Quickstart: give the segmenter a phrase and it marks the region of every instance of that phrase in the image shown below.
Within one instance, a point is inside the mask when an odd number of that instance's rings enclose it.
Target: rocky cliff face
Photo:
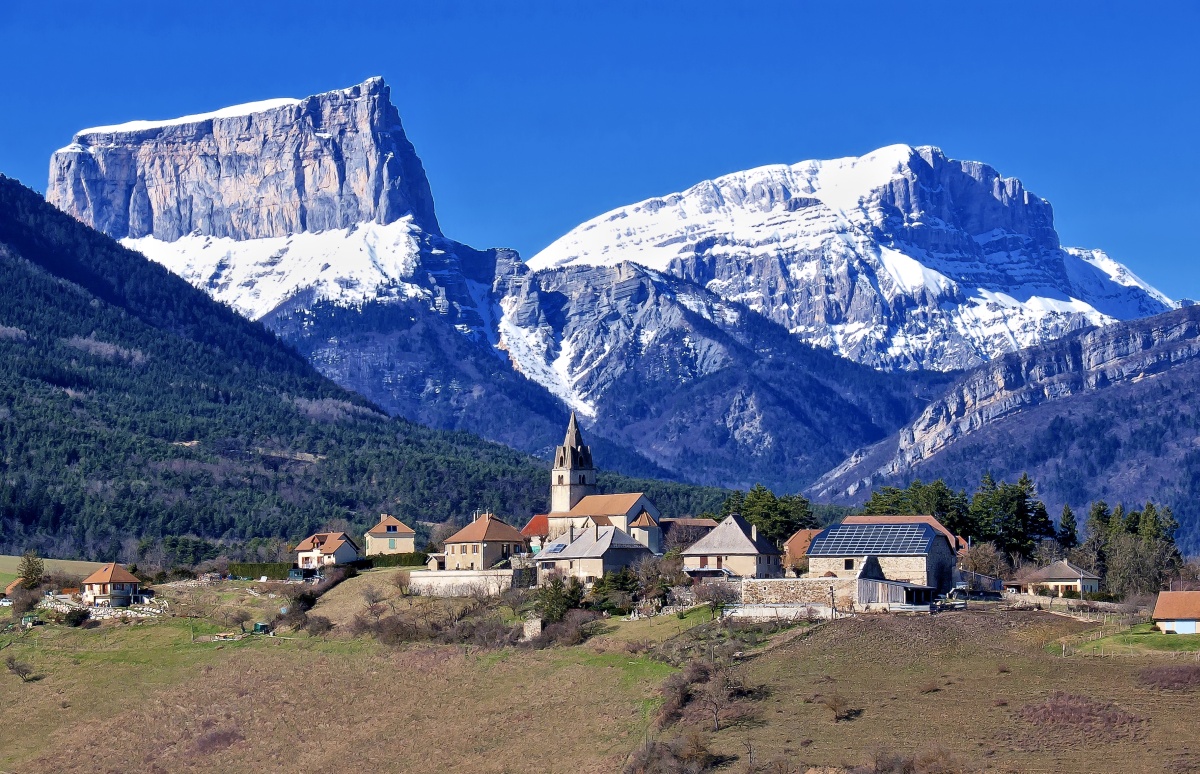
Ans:
[[[865,496],[873,485],[904,480],[920,473],[922,466],[969,441],[985,444],[994,427],[1009,419],[1006,426],[1027,425],[1032,430],[1046,427],[1046,420],[1031,420],[1035,409],[1044,404],[1056,404],[1055,413],[1070,412],[1070,407],[1082,407],[1085,396],[1154,381],[1161,377],[1200,369],[1200,307],[1193,306],[1149,318],[1075,333],[1049,344],[1008,355],[969,372],[895,435],[875,447],[860,450],[814,484],[811,491],[820,497],[848,499]],[[991,455],[982,454],[974,458],[978,476],[986,466],[995,464]],[[1028,454],[1026,466],[1047,460],[1045,449]],[[1194,431],[1181,428],[1187,448],[1193,446]],[[1126,405],[1123,410],[1131,416],[1138,411],[1138,405]]]
[[[81,131],[51,158],[47,200],[80,220],[116,238],[152,237],[169,243],[189,234],[247,240],[345,228],[368,222],[387,224],[407,216],[426,234],[440,235],[431,194],[422,165],[406,136],[384,80],[375,77],[358,86],[300,99],[270,100],[167,121],[139,121]]]
[[[977,365],[1007,352],[1049,340],[1079,327],[1160,313],[1171,307],[1171,301],[1099,251],[1070,251],[1060,248],[1049,203],[982,163],[950,160],[934,147],[891,146],[862,157],[765,167],[701,183],[688,190],[615,210],[581,225],[529,260],[531,268],[610,266],[625,260],[686,279],[781,324],[801,340],[878,368],[953,370]]]

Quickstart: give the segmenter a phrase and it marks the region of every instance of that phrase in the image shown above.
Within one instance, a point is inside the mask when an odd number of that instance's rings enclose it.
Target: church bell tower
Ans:
[[[557,447],[552,475],[551,498],[551,513],[563,513],[569,511],[585,496],[596,494],[596,471],[593,465],[590,447],[584,445],[577,421],[576,415],[572,411],[564,443]]]

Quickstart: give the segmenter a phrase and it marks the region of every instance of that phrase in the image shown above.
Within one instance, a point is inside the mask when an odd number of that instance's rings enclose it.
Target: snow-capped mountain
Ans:
[[[1086,324],[1154,314],[1172,303],[1101,252],[1060,249],[1048,204],[982,164],[950,161],[934,148],[890,147],[864,157],[766,168],[731,175],[607,214],[579,227],[525,264],[510,249],[475,250],[442,234],[424,170],[381,78],[302,99],[271,100],[165,121],[141,121],[81,131],[51,159],[48,199],[62,209],[116,238],[281,335],[325,374],[394,413],[440,428],[464,429],[528,451],[548,451],[559,440],[568,407],[587,419],[600,461],[628,472],[733,486],[761,483],[794,492],[851,454],[899,429],[950,381],[940,370],[967,366]]]
[[[617,209],[580,225],[528,261],[531,270],[588,266],[611,267],[626,261],[688,280],[783,325],[799,339],[877,368],[952,370],[976,365],[1003,353],[1049,340],[1080,326],[1153,315],[1173,307],[1172,301],[1099,251],[1063,249],[1054,230],[1051,205],[982,163],[950,160],[937,148],[896,145],[859,157],[762,167],[700,183],[687,190]]]

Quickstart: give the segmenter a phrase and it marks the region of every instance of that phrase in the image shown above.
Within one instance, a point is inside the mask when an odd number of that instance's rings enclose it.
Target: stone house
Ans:
[[[749,523],[739,514],[731,514],[718,524],[713,530],[682,552],[684,563],[684,571],[694,576],[707,574],[705,570],[726,571],[724,574],[745,578],[777,578],[783,575],[781,552],[768,540],[758,534],[757,527]]]
[[[415,531],[393,516],[386,514],[381,514],[379,522],[365,533],[366,556],[381,555],[415,553]]]
[[[116,563],[107,563],[83,580],[81,586],[81,599],[85,605],[108,607],[127,607],[140,593],[140,580]]]
[[[653,555],[649,548],[628,534],[614,526],[594,526],[579,531],[572,527],[565,533],[547,544],[537,557],[538,584],[543,584],[556,574],[568,577],[577,577],[585,586],[590,585],[605,574],[632,567],[639,561]]]
[[[359,547],[345,532],[324,532],[313,534],[299,543],[294,550],[297,555],[297,566],[302,569],[321,569],[327,566],[356,562],[360,557]]]
[[[809,563],[808,576],[827,578],[858,577],[863,565],[870,560],[877,563],[885,580],[933,589],[935,593],[944,593],[953,588],[956,563],[956,554],[946,536],[926,522],[896,524],[881,523],[863,524],[840,524],[829,527],[813,538],[807,552]]]
[[[1162,633],[1189,634],[1194,635],[1200,633],[1198,626],[1200,622],[1200,591],[1166,591],[1159,593],[1151,618]]]
[[[430,555],[429,568],[437,570],[486,570],[511,557],[528,552],[529,543],[526,537],[514,527],[500,520],[490,513],[485,513],[474,518],[472,522],[446,540],[444,553]]]

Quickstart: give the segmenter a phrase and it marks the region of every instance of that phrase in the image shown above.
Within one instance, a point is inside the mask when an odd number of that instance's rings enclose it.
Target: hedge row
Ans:
[[[401,567],[423,566],[428,562],[428,554],[420,552],[401,554],[379,555],[368,557],[363,560],[368,566],[376,568],[385,567]]]
[[[295,565],[291,563],[243,563],[231,562],[228,566],[229,573],[234,576],[255,579],[265,576],[270,579],[279,580],[286,580],[289,572]]]

